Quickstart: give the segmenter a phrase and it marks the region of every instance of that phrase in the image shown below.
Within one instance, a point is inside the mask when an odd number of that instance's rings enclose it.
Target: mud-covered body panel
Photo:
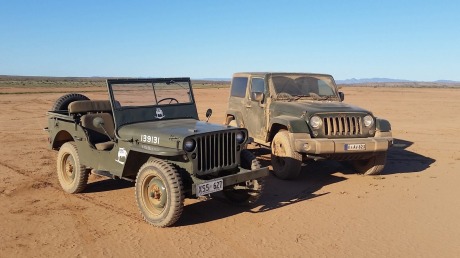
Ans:
[[[270,146],[275,135],[282,130],[288,131],[291,143],[299,153],[321,156],[332,159],[336,156],[330,154],[346,155],[350,153],[373,153],[386,151],[392,143],[391,126],[387,120],[375,117],[370,111],[354,105],[342,102],[343,93],[339,93],[332,76],[325,74],[293,73],[236,73],[233,77],[228,107],[227,116],[236,121],[238,126],[248,128],[249,134],[259,144]],[[251,119],[250,113],[266,114],[258,119]],[[263,93],[263,99],[257,102],[254,98],[257,92]],[[311,122],[313,116],[320,125],[314,128]],[[369,116],[373,120],[371,126],[364,125],[364,120],[369,120]],[[308,87],[307,91],[301,87]],[[261,128],[256,131],[252,128]]]

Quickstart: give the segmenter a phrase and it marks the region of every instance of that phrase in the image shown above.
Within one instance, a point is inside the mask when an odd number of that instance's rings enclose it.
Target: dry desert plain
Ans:
[[[91,176],[87,190],[83,194],[71,195],[61,191],[56,175],[56,152],[48,149],[46,133],[42,130],[46,125],[46,112],[57,98],[66,92],[81,91],[92,99],[106,99],[104,88],[51,88],[47,89],[3,87],[0,97],[0,257],[247,257],[460,257],[460,89],[343,87],[345,102],[355,104],[373,111],[376,116],[387,118],[392,123],[395,146],[390,150],[386,168],[381,176],[362,176],[335,162],[320,162],[305,166],[299,179],[291,181],[282,181],[270,175],[267,180],[267,188],[258,205],[250,209],[233,206],[219,198],[204,201],[187,199],[183,215],[174,227],[160,229],[143,222],[136,206],[132,183]],[[199,112],[202,119],[208,106],[214,110],[211,122],[219,123],[223,122],[229,90],[225,88],[195,89]],[[263,164],[269,166],[269,156],[266,151],[254,149]]]

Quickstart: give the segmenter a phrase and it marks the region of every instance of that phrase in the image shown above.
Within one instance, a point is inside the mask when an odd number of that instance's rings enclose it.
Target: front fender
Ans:
[[[283,125],[287,128],[289,132],[294,133],[309,133],[310,131],[306,121],[300,118],[291,116],[283,115],[275,117],[270,120],[270,131],[272,131],[272,128],[276,125]]]
[[[145,144],[141,144],[139,145],[130,147],[126,161],[123,168],[122,176],[125,177],[136,175],[141,166],[151,157],[166,157],[166,159],[171,159],[172,157],[181,156],[186,154],[186,152],[182,150],[175,149],[158,146],[147,145]]]

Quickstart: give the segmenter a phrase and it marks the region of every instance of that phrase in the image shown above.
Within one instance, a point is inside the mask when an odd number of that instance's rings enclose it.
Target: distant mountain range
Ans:
[[[354,84],[375,83],[398,83],[405,82],[403,83],[414,82],[420,82],[422,81],[406,80],[401,79],[381,78],[364,78],[360,79],[352,78],[350,79],[340,80],[336,80],[337,85],[338,84]],[[194,80],[215,81],[226,81],[230,82],[232,78],[199,78],[201,79],[196,79]],[[459,81],[447,80],[438,80],[434,81],[429,81],[432,83],[445,83],[450,84],[448,83],[456,84],[460,83]],[[428,81],[424,81],[422,82],[426,82]]]
[[[340,80],[336,80],[337,85],[338,84],[355,84],[374,83],[391,83],[410,82],[418,82],[420,81],[415,81],[399,79],[381,78],[365,78],[361,79],[351,78],[352,79]],[[435,83],[459,83],[458,81],[446,80],[438,80],[434,81],[431,82]]]

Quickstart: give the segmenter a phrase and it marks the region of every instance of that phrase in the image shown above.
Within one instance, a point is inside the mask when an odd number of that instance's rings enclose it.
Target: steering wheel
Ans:
[[[177,99],[173,98],[164,98],[160,100],[156,103],[159,104],[161,102],[169,100],[169,103],[167,104],[171,104],[174,100],[176,103],[180,103],[179,102]]]

